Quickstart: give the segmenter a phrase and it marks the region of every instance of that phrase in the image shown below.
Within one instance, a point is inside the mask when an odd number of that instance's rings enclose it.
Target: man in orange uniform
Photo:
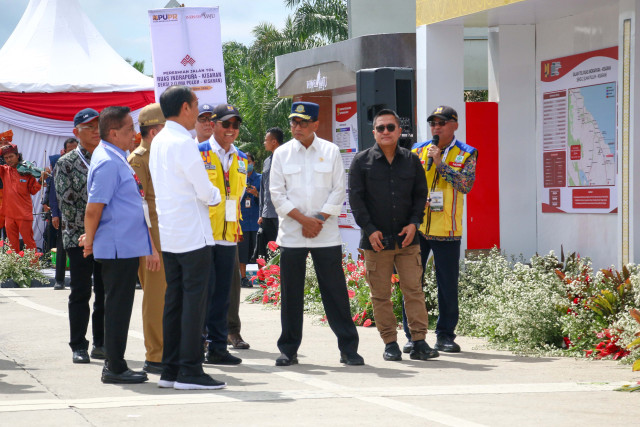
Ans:
[[[2,155],[6,165],[0,166],[0,178],[3,183],[3,211],[5,218],[5,227],[10,244],[15,251],[20,250],[19,243],[19,236],[22,236],[26,249],[36,249],[36,244],[33,237],[33,208],[31,196],[36,194],[41,188],[41,184],[32,174],[19,174],[17,168],[18,164],[23,160],[16,145],[10,144],[2,147]],[[40,180],[45,178],[47,174],[43,173]]]
[[[0,149],[6,145],[8,145],[12,142],[13,134],[12,130],[5,131],[7,132],[0,133]],[[2,206],[3,194],[3,184],[0,178],[0,231],[4,230],[4,225],[5,223],[3,210]],[[0,165],[5,165],[4,160],[0,154]]]

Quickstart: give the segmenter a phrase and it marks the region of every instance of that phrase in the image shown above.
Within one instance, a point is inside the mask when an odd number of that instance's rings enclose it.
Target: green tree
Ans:
[[[130,58],[125,58],[125,61],[131,65],[134,68],[139,71],[139,72],[144,74],[145,62],[144,60],[138,61],[134,61]]]
[[[261,23],[253,28],[254,43],[248,47],[238,42],[228,42],[223,45],[223,53],[228,101],[238,108],[243,117],[243,122],[237,144],[241,150],[253,152],[259,166],[267,155],[261,142],[267,129],[274,126],[280,126],[285,132],[285,138],[290,138],[288,119],[291,106],[291,99],[279,98],[275,84],[275,57],[293,52],[310,49],[346,39],[348,31],[347,18],[347,5],[345,0],[284,0],[286,6],[295,10],[292,15],[288,17],[282,30],[269,23]]]

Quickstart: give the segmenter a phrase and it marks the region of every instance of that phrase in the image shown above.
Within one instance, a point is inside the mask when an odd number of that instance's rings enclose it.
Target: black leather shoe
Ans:
[[[63,282],[56,282],[53,288],[55,290],[64,290],[65,288],[65,283]]]
[[[106,359],[106,355],[105,350],[103,346],[93,346],[92,348],[91,355],[90,353],[91,358],[103,360]]]
[[[398,345],[395,341],[385,345],[385,350],[383,354],[383,359],[387,361],[398,361],[402,360],[402,354]]]
[[[461,351],[460,346],[456,343],[455,343],[453,338],[447,337],[438,337],[436,343],[434,347],[436,350],[448,353],[457,353]]]
[[[403,353],[409,354],[413,349],[414,344],[412,343],[414,342],[409,339],[405,345],[403,347]]]
[[[90,358],[88,352],[84,349],[79,349],[81,350],[77,350],[73,351],[72,359],[73,363],[78,364],[90,363]]]
[[[245,341],[243,339],[239,333],[237,334],[229,334],[227,343],[233,346],[234,349],[249,349],[250,345]]]
[[[158,362],[153,362],[147,361],[145,360],[143,367],[143,371],[144,371],[150,374],[162,374],[164,368],[163,367],[162,363]]]
[[[295,354],[290,357],[286,355],[282,352],[279,357],[276,359],[275,364],[277,366],[288,366],[296,364],[298,364],[298,361],[297,354]]]
[[[252,288],[253,286],[250,280],[246,277],[245,277],[241,279],[241,287],[246,288]]]
[[[144,382],[148,380],[147,374],[144,372],[139,372],[133,371],[129,369],[121,373],[117,374],[113,372],[105,366],[103,368],[102,375],[101,379],[103,383],[118,384],[133,384],[140,383]]]
[[[347,365],[354,366],[364,365],[364,359],[357,353],[348,354],[344,353],[341,353],[340,359],[340,363],[342,363]]]
[[[414,360],[426,360],[434,358],[439,357],[438,351],[433,349],[423,340],[414,341],[414,347],[410,354],[410,358]]]
[[[236,365],[241,363],[242,359],[239,358],[232,355],[225,349],[212,349],[207,353],[206,358],[206,363],[224,365]]]

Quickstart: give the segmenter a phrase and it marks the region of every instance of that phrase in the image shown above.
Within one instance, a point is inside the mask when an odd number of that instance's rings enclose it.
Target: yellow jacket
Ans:
[[[198,144],[200,152],[204,162],[211,183],[219,189],[222,197],[222,201],[219,205],[209,208],[209,217],[210,217],[214,240],[225,240],[231,242],[238,242],[239,238],[242,234],[240,223],[241,215],[240,204],[241,198],[246,188],[247,172],[247,158],[245,154],[238,149],[235,154],[234,152],[228,174],[225,174],[222,164],[218,156],[211,148],[209,141]],[[228,200],[235,200],[236,221],[226,221],[226,205]]]
[[[462,220],[464,201],[464,195],[458,191],[437,172],[434,164],[428,172],[426,168],[428,161],[428,148],[432,145],[430,141],[414,144],[412,151],[418,155],[424,167],[430,195],[434,191],[442,191],[444,208],[441,212],[434,212],[428,207],[419,230],[426,236],[451,237],[457,237],[462,236],[463,227]],[[454,145],[450,148],[443,162],[457,172],[462,169],[466,161],[476,150],[475,148],[456,140]]]

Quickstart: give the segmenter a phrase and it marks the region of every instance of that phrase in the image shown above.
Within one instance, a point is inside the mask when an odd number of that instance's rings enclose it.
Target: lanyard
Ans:
[[[116,150],[112,147],[106,144],[102,143],[101,144],[102,146],[113,153],[119,158],[121,159],[123,163],[127,166],[130,172],[131,172],[136,183],[137,184],[139,193],[144,200],[144,191],[141,183],[137,175],[133,169],[123,156]]]
[[[79,156],[79,157],[85,165],[88,170],[90,166],[89,163],[80,149],[80,145],[78,145],[75,150]]]
[[[148,204],[144,197],[145,197],[143,187],[137,175],[131,166],[121,154],[116,150],[112,147],[108,145],[101,142],[101,145],[106,149],[115,154],[118,158],[122,160],[132,174],[138,188],[138,191],[141,197],[142,205],[145,219],[148,229],[152,227],[150,219],[149,210]]]

